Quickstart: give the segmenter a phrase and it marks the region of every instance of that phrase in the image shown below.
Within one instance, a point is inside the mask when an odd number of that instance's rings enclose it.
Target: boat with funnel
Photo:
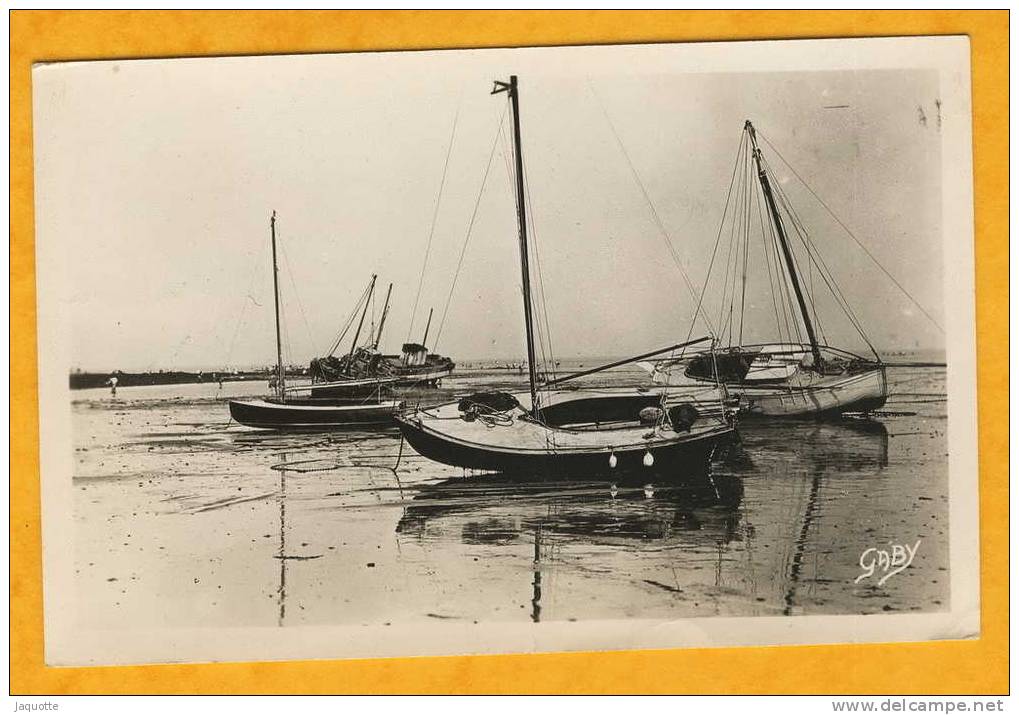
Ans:
[[[375,290],[377,275],[372,275],[367,287],[356,305],[353,313],[328,354],[312,360],[309,369],[313,382],[310,395],[317,397],[362,397],[372,392],[375,387],[393,388],[402,387],[436,387],[442,379],[453,372],[455,364],[450,358],[430,353],[424,344],[427,340],[432,316],[431,310],[422,343],[404,343],[401,355],[385,355],[378,349],[389,312],[393,284],[389,285],[377,330],[374,325],[374,315],[366,344],[360,344],[359,340]],[[349,352],[337,357],[335,353],[358,311],[361,315]]]

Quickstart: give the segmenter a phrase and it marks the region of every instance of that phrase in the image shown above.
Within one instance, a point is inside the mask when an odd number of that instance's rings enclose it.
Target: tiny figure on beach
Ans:
[[[118,382],[118,378],[116,376],[112,376],[107,380],[107,384],[111,386],[111,396],[116,396],[117,386]]]

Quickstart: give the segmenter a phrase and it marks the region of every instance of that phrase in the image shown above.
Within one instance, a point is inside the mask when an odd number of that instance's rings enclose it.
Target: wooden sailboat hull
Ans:
[[[881,409],[888,399],[888,387],[884,369],[880,368],[853,375],[823,376],[807,385],[797,385],[731,384],[726,386],[730,397],[738,401],[740,419],[767,418],[817,419],[836,418],[845,413],[868,413]]]
[[[463,419],[456,403],[400,413],[396,417],[397,424],[410,445],[422,456],[450,466],[486,471],[521,474],[563,476],[584,476],[607,475],[655,470],[700,470],[706,467],[716,446],[733,436],[734,428],[720,416],[707,414],[687,432],[678,433],[667,427],[643,426],[632,422],[624,425],[613,414],[610,426],[595,427],[592,422],[557,428],[530,419],[525,405],[528,396],[519,394],[522,407],[493,421]],[[555,407],[561,415],[573,404],[582,405],[583,409],[571,411],[578,414],[590,410],[590,402],[605,401],[617,414],[622,400],[632,402],[634,417],[649,400],[657,403],[658,397],[631,390],[593,393],[560,393],[551,395],[545,411]],[[652,465],[644,464],[647,454],[651,455]],[[613,454],[615,465],[609,464]]]
[[[450,441],[426,430],[397,418],[398,427],[411,446],[421,455],[438,462],[452,466],[490,472],[561,476],[606,476],[614,474],[631,474],[651,470],[643,465],[644,456],[649,451],[642,446],[616,450],[617,463],[615,469],[609,466],[610,450],[569,453],[561,451],[504,451],[480,445],[470,445]],[[719,440],[715,438],[704,437],[652,449],[656,474],[666,470],[681,472],[702,471],[707,465]]]
[[[311,397],[324,398],[363,398],[376,394],[380,387],[417,387],[436,386],[439,381],[452,373],[453,366],[438,368],[427,367],[419,368],[400,368],[390,375],[352,380],[313,384],[310,388]]]
[[[741,416],[751,417],[818,418],[834,417],[847,412],[872,412],[884,406],[888,396],[887,380],[884,367],[852,375],[828,377],[822,377],[812,384],[798,387],[770,386],[757,387],[750,385],[729,387],[730,396],[740,398]]]
[[[884,367],[877,364],[836,374],[823,375],[800,367],[800,362],[809,350],[806,346],[783,344],[749,346],[759,350],[759,356],[752,364],[744,379],[739,381],[724,381],[730,398],[738,398],[741,418],[778,418],[825,419],[849,412],[871,412],[884,406],[888,396],[888,385]],[[704,378],[690,377],[683,361],[671,360],[657,363],[641,363],[651,375],[652,383],[674,387],[695,384]],[[863,358],[822,345],[822,355],[831,360],[853,358],[861,362]]]
[[[279,403],[263,399],[231,400],[229,406],[232,419],[243,425],[256,428],[281,430],[338,429],[393,425],[394,415],[403,403],[396,401],[362,404],[318,404],[313,400],[305,400],[300,403]]]
[[[451,365],[438,368],[427,366],[422,368],[402,367],[396,371],[397,380],[394,384],[399,387],[411,387],[436,386],[440,380],[450,375],[453,371],[454,367]]]
[[[365,379],[356,379],[323,383],[313,383],[307,388],[312,398],[363,399],[377,396],[382,388],[395,386],[397,382],[395,378],[369,378]]]

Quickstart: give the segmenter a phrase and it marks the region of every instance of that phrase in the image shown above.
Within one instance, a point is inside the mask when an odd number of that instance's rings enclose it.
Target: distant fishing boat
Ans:
[[[263,398],[229,400],[229,408],[232,419],[245,426],[268,429],[326,429],[360,427],[392,424],[394,414],[403,404],[397,400],[383,399],[377,380],[350,381],[351,393],[358,396],[347,399],[322,399],[315,396],[301,398],[295,395],[311,390],[308,386],[287,387],[282,351],[276,239],[276,217],[274,211],[270,219],[277,357],[276,375],[273,381],[275,391],[273,395]]]
[[[355,316],[363,301],[360,320],[349,352],[337,358],[334,354],[347,330],[342,331],[329,354],[312,360],[309,370],[313,380],[312,397],[355,397],[370,393],[375,386],[394,387],[434,387],[454,370],[456,364],[449,358],[429,353],[425,346],[432,318],[431,310],[422,343],[405,343],[401,355],[384,355],[379,350],[382,333],[389,313],[392,284],[388,288],[384,306],[377,330],[370,331],[367,344],[360,345],[359,341],[378,276],[372,275],[369,284],[355,308]]]
[[[696,353],[643,364],[655,384],[673,386],[718,381],[725,385],[742,415],[756,417],[823,418],[849,412],[870,413],[883,407],[888,397],[887,367],[932,366],[914,363],[890,363],[883,360],[864,333],[862,327],[806,233],[805,228],[773,175],[758,145],[755,127],[747,120],[737,160],[743,171],[734,170],[730,196],[735,196],[729,256],[718,326],[719,335],[728,332],[729,346],[710,354]],[[798,238],[806,251],[809,270],[818,272],[845,315],[873,352],[873,359],[825,344],[818,339],[813,289],[806,290],[791,243],[792,236]],[[761,229],[777,331],[785,331],[785,340],[747,345],[743,340],[750,231],[756,225]],[[760,195],[754,190],[751,175],[755,173]]]
[[[438,386],[441,380],[451,374],[455,368],[455,362],[447,357],[429,352],[426,346],[433,313],[430,308],[424,336],[420,343],[407,342],[402,345],[400,356],[385,356],[391,367],[392,374],[398,377],[397,386]]]
[[[517,77],[512,75],[509,82],[496,82],[492,94],[507,93],[512,113],[517,212],[529,384],[529,393],[484,392],[472,394],[457,401],[431,408],[417,408],[399,413],[396,420],[407,441],[423,456],[453,466],[487,471],[563,475],[592,475],[645,470],[653,466],[662,469],[704,468],[716,446],[735,432],[725,412],[717,385],[697,391],[651,393],[634,388],[606,390],[583,389],[565,390],[557,388],[566,381],[631,361],[626,360],[539,383],[531,289]]]

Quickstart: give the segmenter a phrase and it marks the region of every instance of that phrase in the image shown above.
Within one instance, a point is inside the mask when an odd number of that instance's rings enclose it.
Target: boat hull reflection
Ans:
[[[432,529],[458,528],[464,544],[502,544],[531,540],[539,529],[547,540],[558,536],[598,545],[622,545],[628,542],[666,541],[727,542],[737,537],[742,484],[737,477],[713,477],[706,469],[698,473],[673,473],[649,470],[645,480],[632,479],[615,482],[599,479],[565,481],[537,476],[493,474],[451,479],[419,487],[419,493],[407,503],[396,530],[399,534],[424,536]]]

